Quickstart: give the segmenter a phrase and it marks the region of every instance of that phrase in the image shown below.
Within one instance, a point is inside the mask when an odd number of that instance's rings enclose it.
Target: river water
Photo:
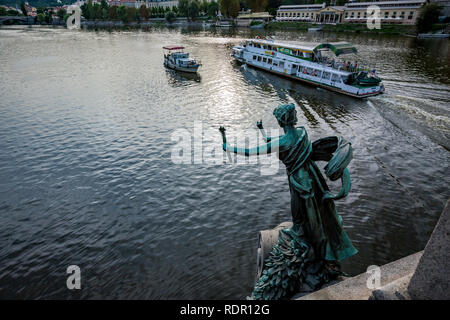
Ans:
[[[336,203],[348,233],[359,253],[343,263],[343,270],[352,275],[364,272],[368,265],[380,265],[423,249],[449,195],[450,167],[450,53],[448,40],[425,40],[396,36],[288,32],[170,29],[124,32],[69,31],[64,29],[9,27],[0,29],[0,298],[117,298],[190,299],[243,298],[251,292],[254,277],[257,232],[290,219],[288,185],[283,165],[271,175],[261,175],[261,164],[176,164],[171,156],[176,145],[173,134],[182,130],[192,135],[195,123],[216,134],[205,134],[203,148],[221,145],[218,125],[226,125],[230,138],[255,125],[260,118],[267,128],[278,128],[271,111],[280,103],[296,103],[300,125],[305,126],[312,140],[330,135],[341,135],[353,143],[354,158],[349,167],[353,188],[347,198]],[[257,35],[306,42],[349,41],[359,49],[358,60],[374,64],[387,89],[385,95],[358,100],[287,80],[255,69],[237,66],[230,58],[230,48],[244,39]],[[187,77],[165,69],[162,64],[162,45],[182,44],[203,63],[198,77]],[[68,265],[78,265],[81,270],[81,290],[69,291],[66,286]],[[330,184],[335,192],[338,184]]]

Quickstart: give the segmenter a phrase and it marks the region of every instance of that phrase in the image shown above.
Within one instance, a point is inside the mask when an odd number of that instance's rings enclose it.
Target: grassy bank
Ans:
[[[271,22],[265,26],[266,29],[271,30],[294,30],[307,31],[309,28],[322,26],[323,31],[344,32],[367,33],[399,34],[415,34],[416,30],[415,25],[401,25],[381,24],[381,29],[368,29],[366,24],[348,24],[326,25],[320,25],[311,23],[299,22]]]

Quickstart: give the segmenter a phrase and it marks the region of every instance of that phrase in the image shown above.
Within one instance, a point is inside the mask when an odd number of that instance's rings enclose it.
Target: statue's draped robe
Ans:
[[[295,230],[302,229],[306,240],[314,249],[315,257],[327,260],[342,260],[357,253],[350,240],[342,227],[342,219],[337,212],[333,200],[326,200],[322,201],[322,198],[329,189],[319,169],[313,160],[314,152],[312,145],[309,140],[306,132],[303,128],[299,128],[300,138],[295,144],[284,150],[280,150],[279,158],[285,164],[289,180],[289,184],[291,196],[291,212]]]
[[[350,240],[342,227],[342,219],[337,213],[333,200],[329,199],[322,200],[323,195],[330,191],[314,160],[329,160],[327,172],[332,172],[328,176],[334,180],[340,177],[351,158],[351,151],[346,158],[340,154],[332,160],[332,153],[338,149],[339,143],[346,140],[335,137],[325,138],[311,144],[304,128],[298,128],[300,138],[293,145],[280,148],[279,157],[286,167],[289,181],[293,227],[280,231],[278,241],[265,261],[263,274],[256,284],[252,294],[252,299],[277,299],[288,298],[297,292],[303,283],[308,284],[311,288],[316,289],[335,278],[340,273],[333,270],[328,266],[357,253]]]

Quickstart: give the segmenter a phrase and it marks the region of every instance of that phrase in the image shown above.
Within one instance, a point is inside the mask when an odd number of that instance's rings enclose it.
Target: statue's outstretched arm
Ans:
[[[261,146],[257,146],[252,148],[239,148],[235,146],[229,146],[226,142],[225,129],[222,127],[219,129],[222,134],[223,142],[223,150],[225,151],[243,155],[247,156],[256,155],[269,154],[278,151],[281,143],[282,143],[281,139],[275,139],[272,141]]]
[[[269,142],[275,138],[271,137],[268,137],[264,128],[263,129],[262,120],[261,120],[259,121],[258,121],[256,125],[257,125],[257,126],[260,130],[262,134],[263,138],[263,139],[265,142]],[[280,138],[283,136],[280,136],[276,138]]]

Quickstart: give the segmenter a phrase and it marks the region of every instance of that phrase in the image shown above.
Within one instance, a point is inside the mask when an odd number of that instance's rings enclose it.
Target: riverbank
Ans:
[[[402,35],[400,34],[412,35],[416,35],[416,29],[415,25],[381,24],[381,29],[369,29],[366,24],[349,24],[323,25],[311,23],[301,22],[271,22],[264,27],[268,30],[293,30],[306,31],[310,28],[314,28],[321,27],[322,31],[341,32],[368,33],[378,34],[380,33],[385,34]]]

